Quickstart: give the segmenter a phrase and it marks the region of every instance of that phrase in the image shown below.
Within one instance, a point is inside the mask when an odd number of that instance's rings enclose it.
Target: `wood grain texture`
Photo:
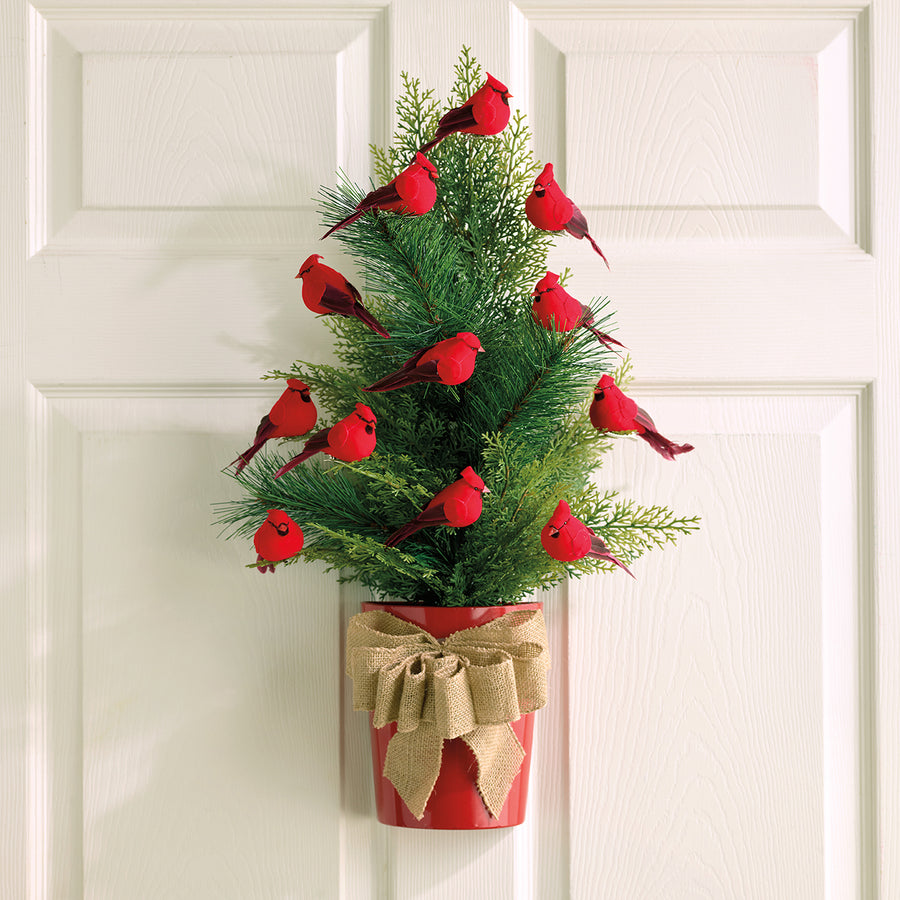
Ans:
[[[13,599],[1,612],[0,894],[16,897],[444,897],[642,897],[888,898],[900,894],[900,698],[897,539],[900,282],[897,76],[900,18],[896,0],[699,3],[515,2],[318,4],[281,0],[222,0],[181,8],[167,2],[57,0],[40,5],[27,35],[24,4],[2,7],[2,133],[16,135],[29,112],[32,194],[26,223],[24,135],[0,148],[4,302],[0,307],[4,478],[2,573]],[[401,68],[445,94],[461,43],[509,85],[536,128],[536,152],[564,160],[560,170],[594,202],[629,207],[585,212],[614,269],[608,274],[584,243],[561,237],[549,265],[572,268],[575,296],[610,296],[640,379],[634,390],[666,433],[693,440],[698,450],[669,465],[637,441],[622,440],[600,477],[627,495],[705,516],[702,533],[636,564],[637,584],[615,575],[576,583],[545,598],[553,657],[550,706],[538,714],[528,824],[503,835],[405,834],[374,822],[366,717],[351,712],[340,641],[361,593],[308,566],[264,578],[243,569],[249,549],[217,540],[209,506],[230,488],[217,470],[237,452],[271,403],[258,373],[296,358],[329,359],[331,335],[300,304],[293,275],[320,235],[314,212],[277,205],[300,183],[273,168],[250,169],[241,120],[280,134],[270,96],[304,76],[334,93],[332,156],[367,177],[366,137],[385,138]],[[154,108],[153,77],[173,105],[172,121],[189,132],[206,96],[219,103],[217,146],[234,158],[218,160],[220,182],[202,181],[176,138],[141,147],[141,119],[126,120],[128,91]],[[121,117],[91,131],[84,161],[80,85],[93,64]],[[603,119],[566,122],[599,73],[609,80]],[[338,68],[332,80],[292,64],[315,62],[303,37],[316,28]],[[160,173],[156,192],[145,176],[100,180],[103,153]],[[132,208],[82,209],[84,162],[96,200]],[[260,158],[290,160],[297,147],[272,142]],[[777,72],[787,76],[784,104],[767,107]],[[365,286],[344,256],[327,247],[326,260]],[[777,147],[794,174],[769,176]],[[303,611],[318,616],[315,634],[298,627]],[[583,678],[583,660],[598,660],[593,684]],[[100,123],[106,102],[87,111]]]
[[[872,109],[874,141],[873,182],[873,249],[876,259],[878,373],[874,393],[874,492],[873,497],[874,557],[869,560],[874,566],[877,604],[870,612],[870,630],[861,649],[869,663],[863,675],[871,680],[878,701],[867,713],[863,723],[878,736],[864,748],[871,756],[862,798],[864,812],[877,814],[877,826],[866,832],[865,850],[872,874],[864,883],[869,896],[885,898],[900,894],[900,676],[900,549],[900,513],[895,499],[900,495],[900,466],[896,451],[900,437],[900,268],[900,101],[896,87],[900,78],[900,5],[894,0],[877,0],[872,6],[869,24],[873,41],[873,83],[877,88]]]
[[[571,588],[570,659],[596,658],[596,678],[571,680],[572,832],[585,834],[573,851],[573,897],[822,897],[827,876],[831,888],[857,886],[859,829],[853,801],[859,761],[855,733],[845,731],[855,709],[857,653],[840,662],[822,644],[825,621],[837,613],[825,603],[826,580],[834,577],[820,536],[797,527],[800,521],[821,521],[848,558],[859,553],[856,518],[823,520],[823,497],[832,478],[855,479],[856,455],[843,455],[837,473],[823,464],[819,428],[846,405],[810,398],[806,414],[794,400],[782,409],[801,413],[788,424],[775,399],[758,404],[758,421],[741,415],[751,405],[735,398],[686,417],[686,400],[654,397],[635,390],[634,395],[662,423],[672,421],[676,439],[688,436],[698,449],[672,465],[654,456],[641,442],[621,441],[599,479],[604,487],[641,486],[641,494],[703,515],[703,532],[684,541],[674,569],[668,554],[652,554],[634,565],[637,582],[611,578],[587,579]],[[849,822],[841,818],[848,810],[829,808],[833,780],[850,787]],[[837,601],[855,629],[856,591],[852,577]],[[850,698],[834,697],[835,684],[823,682],[823,670],[839,665]],[[836,743],[846,757],[839,772],[826,772],[822,749]],[[822,705],[836,704],[845,720],[832,731],[823,728]],[[826,842],[843,863],[842,872],[822,860]],[[736,434],[721,426],[729,419],[738,426]],[[853,445],[856,426],[845,438]]]
[[[45,86],[46,128],[36,149],[46,171],[35,186],[33,253],[45,246],[56,252],[135,247],[183,255],[187,247],[221,253],[249,246],[294,245],[298,223],[311,216],[319,185],[332,183],[339,168],[359,182],[369,176],[368,142],[382,140],[385,81],[383,53],[384,27],[379,5],[324,14],[321,9],[272,10],[256,19],[223,9],[218,19],[199,10],[169,16],[128,8],[96,16],[85,10],[46,8],[36,18],[45,34],[46,53],[36,58],[36,79]]]
[[[332,52],[219,56],[194,53],[155,55],[90,53],[83,60],[84,160],[83,205],[95,208],[309,207],[323,174],[338,167],[337,60]]]
[[[28,167],[26,148],[26,80],[27,16],[23,4],[13,3],[0,6],[0,129],[5,137],[0,148],[0,301],[0,415],[5,426],[0,431],[0,452],[5,463],[0,468],[0,574],[4,587],[0,615],[0,826],[0,895],[24,897],[40,860],[28,856],[34,840],[29,794],[28,665],[26,586],[29,552],[32,548],[27,528],[24,474],[26,464],[24,366],[24,262],[27,257],[26,206],[26,182]]]
[[[536,148],[542,161],[553,161],[561,183],[584,211],[598,211],[604,234],[614,241],[807,241],[833,247],[857,243],[855,142],[860,131],[856,85],[857,56],[865,42],[854,17],[841,10],[832,19],[807,17],[787,22],[761,16],[740,23],[703,17],[620,20],[599,10],[593,18],[573,9],[551,16],[551,5],[524,13],[531,26],[532,80],[529,97],[536,125]],[[565,154],[558,142],[565,133]]]
[[[337,743],[339,688],[334,676],[339,666],[337,585],[316,566],[305,566],[300,587],[289,578],[264,578],[242,566],[256,557],[246,542],[223,543],[210,526],[209,498],[222,492],[221,463],[230,457],[234,441],[188,433],[99,433],[87,434],[84,441],[83,622],[85,892],[90,897],[327,896],[338,875],[340,812]]]

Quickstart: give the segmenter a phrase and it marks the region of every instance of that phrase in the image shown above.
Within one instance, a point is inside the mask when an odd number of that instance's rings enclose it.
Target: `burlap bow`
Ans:
[[[540,610],[512,611],[484,625],[456,632],[441,642],[420,628],[381,610],[358,613],[350,620],[347,636],[347,673],[353,680],[353,709],[372,711],[375,728],[396,721],[397,731],[388,744],[384,772],[415,817],[421,819],[440,771],[443,741],[462,736],[478,761],[477,788],[491,816],[498,817],[525,754],[509,723],[546,704],[549,657],[544,620]]]

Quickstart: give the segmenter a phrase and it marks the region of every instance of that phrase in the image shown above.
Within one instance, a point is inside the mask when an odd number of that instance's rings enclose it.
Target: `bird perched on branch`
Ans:
[[[470,332],[459,332],[455,337],[446,339],[419,351],[398,370],[384,377],[363,390],[369,392],[382,392],[421,382],[435,382],[447,385],[461,384],[473,375],[477,353],[484,351],[479,340],[475,334]]]
[[[608,260],[589,233],[586,219],[578,207],[564,194],[554,178],[552,164],[548,162],[534,183],[533,190],[526,200],[525,207],[526,216],[533,225],[542,230],[554,232],[562,230],[579,239],[587,238],[591,245],[609,269]]]
[[[271,563],[282,561],[299,553],[302,548],[304,540],[303,532],[294,520],[285,512],[279,509],[270,509],[265,522],[259,527],[254,536],[254,547],[258,554],[257,563],[268,563],[257,567],[260,573],[273,572],[275,567]]]
[[[413,162],[386,185],[368,193],[357,205],[355,211],[334,225],[323,235],[323,239],[356,220],[370,210],[394,211],[411,215],[422,215],[431,210],[436,200],[437,169],[421,152],[417,152]]]
[[[532,294],[535,298],[532,305],[532,314],[535,320],[546,329],[567,332],[578,326],[582,326],[591,332],[606,346],[615,345],[624,347],[619,341],[593,327],[594,316],[590,308],[569,294],[559,283],[559,275],[548,271],[545,276],[538,281]]]
[[[675,456],[695,449],[689,444],[678,444],[661,435],[650,416],[618,388],[610,375],[603,375],[596,385],[593,400],[590,407],[590,419],[595,428],[601,431],[620,432],[635,432],[663,457],[673,461]]]
[[[230,464],[237,464],[236,472],[240,472],[250,461],[269,439],[278,438],[299,437],[309,432],[315,424],[317,416],[317,410],[311,398],[308,386],[298,378],[288,378],[286,389],[272,407],[268,414],[261,419],[252,445]]]
[[[339,421],[331,427],[320,431],[305,442],[303,451],[277,470],[274,477],[279,477],[297,466],[315,454],[322,452],[344,462],[356,462],[371,455],[376,445],[375,427],[377,420],[372,410],[364,404],[356,403],[354,412]]]
[[[323,257],[318,254],[312,254],[302,264],[296,277],[302,280],[301,296],[305,305],[313,312],[320,314],[331,314],[357,318],[374,331],[386,339],[391,336],[363,305],[360,292],[338,271],[319,262]]]
[[[573,515],[567,502],[561,499],[550,519],[541,532],[541,543],[548,554],[555,559],[568,562],[588,557],[612,562],[634,577],[630,570],[614,556],[600,537],[579,519]]]
[[[385,541],[385,546],[393,547],[423,528],[443,525],[457,528],[471,525],[480,517],[482,510],[482,495],[490,492],[484,482],[470,465],[461,471],[459,479],[437,493],[421,512],[414,519],[397,530]]]
[[[440,119],[434,138],[420,148],[420,153],[426,153],[448,136],[455,133],[466,133],[485,136],[497,134],[505,128],[510,118],[509,100],[512,96],[504,85],[487,72],[487,79],[484,85],[478,90],[461,106],[450,110]]]

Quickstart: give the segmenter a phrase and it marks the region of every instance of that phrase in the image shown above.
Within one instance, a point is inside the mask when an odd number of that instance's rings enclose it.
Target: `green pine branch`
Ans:
[[[218,522],[232,535],[250,538],[271,508],[282,508],[304,528],[306,542],[298,560],[322,560],[345,580],[357,580],[378,595],[446,605],[484,605],[513,602],[572,577],[613,567],[595,559],[562,564],[550,558],[540,544],[540,532],[561,498],[568,501],[574,513],[596,530],[625,564],[698,528],[697,517],[679,517],[662,506],[644,506],[597,487],[592,480],[616,438],[596,432],[587,416],[592,390],[601,373],[613,371],[620,387],[630,379],[631,360],[619,357],[582,327],[561,335],[541,328],[531,317],[532,289],[544,273],[553,236],[530,226],[523,208],[538,170],[525,117],[517,111],[500,136],[450,135],[428,154],[439,172],[435,208],[421,217],[371,211],[332,236],[355,258],[364,303],[392,335],[386,341],[356,320],[326,315],[325,323],[334,336],[336,364],[294,363],[265,375],[272,380],[298,376],[308,384],[319,411],[318,431],[348,415],[358,401],[370,405],[377,418],[377,448],[369,458],[350,465],[316,457],[275,480],[273,472],[302,447],[303,437],[265,448],[236,478],[244,493],[241,499],[218,505]],[[372,148],[376,184],[385,184],[407,166],[446,110],[462,103],[483,83],[484,74],[468,48],[463,48],[450,98],[442,106],[419,81],[403,73],[394,140],[387,148]],[[401,366],[414,353],[460,331],[474,331],[483,345],[473,377],[461,385],[419,384],[384,393],[366,393],[362,388]],[[472,465],[489,486],[479,521],[466,528],[427,527],[393,549],[383,546],[388,535],[412,518],[467,465]],[[320,191],[321,222],[327,226],[351,214],[367,191],[340,174],[335,188]],[[598,329],[615,330],[606,298],[590,301]]]

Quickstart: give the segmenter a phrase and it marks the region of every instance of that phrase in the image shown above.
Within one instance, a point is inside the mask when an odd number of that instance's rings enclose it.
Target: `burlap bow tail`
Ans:
[[[373,724],[377,729],[395,721],[398,727],[387,748],[384,772],[415,817],[421,819],[441,768],[443,740],[461,737],[470,747],[478,763],[477,787],[491,816],[498,817],[526,753],[509,724],[546,704],[549,657],[544,620],[540,610],[511,611],[487,624],[456,632],[441,642],[423,630],[384,611],[361,612],[350,620],[347,636],[347,674],[353,678],[353,709],[373,711]]]

